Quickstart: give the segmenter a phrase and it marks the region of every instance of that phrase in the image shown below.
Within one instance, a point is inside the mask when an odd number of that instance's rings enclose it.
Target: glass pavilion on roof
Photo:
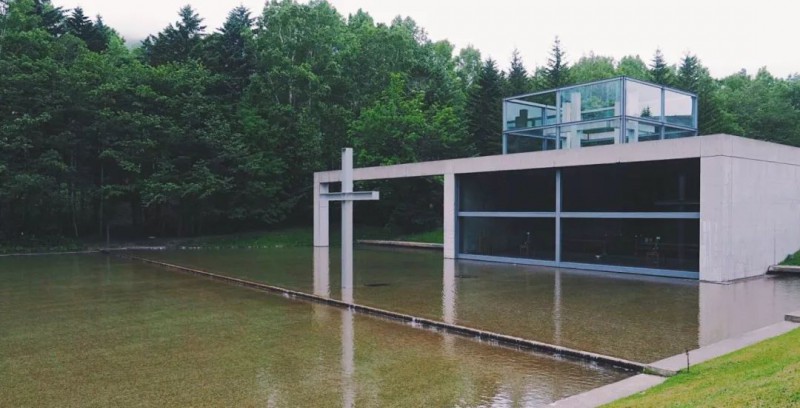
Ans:
[[[697,135],[697,97],[693,94],[625,77],[611,79],[507,98],[503,102],[503,154],[509,153],[576,148],[601,145],[629,143],[685,137]]]

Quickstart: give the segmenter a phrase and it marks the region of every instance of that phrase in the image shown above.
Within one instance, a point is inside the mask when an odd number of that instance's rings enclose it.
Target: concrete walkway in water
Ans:
[[[550,406],[558,407],[581,408],[597,407],[645,391],[666,381],[667,377],[675,375],[682,371],[707,361],[739,350],[776,336],[782,335],[800,327],[800,310],[786,315],[784,321],[749,332],[706,346],[688,352],[688,368],[687,364],[687,354],[679,354],[650,364],[646,370],[649,374],[640,374],[618,382],[601,387],[554,402]]]
[[[786,265],[772,265],[768,270],[768,274],[791,274],[800,275],[800,266]]]
[[[359,244],[370,245],[385,246],[398,247],[413,248],[428,249],[435,249],[440,250],[444,248],[443,244],[434,243],[414,242],[404,241],[382,240],[357,240],[356,242]]]

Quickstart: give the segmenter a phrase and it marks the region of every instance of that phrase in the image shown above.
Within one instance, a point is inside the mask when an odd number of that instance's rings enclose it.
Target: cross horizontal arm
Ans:
[[[364,191],[362,192],[350,192],[328,193],[324,193],[320,194],[321,198],[328,201],[356,201],[379,200],[379,191]]]

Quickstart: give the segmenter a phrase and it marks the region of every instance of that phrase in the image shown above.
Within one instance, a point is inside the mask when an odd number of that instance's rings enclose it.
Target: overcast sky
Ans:
[[[694,0],[665,0],[648,2],[632,0],[495,0],[491,1],[451,0],[329,0],[344,17],[362,8],[380,22],[388,22],[397,15],[410,16],[427,31],[432,40],[447,39],[459,48],[472,44],[486,56],[499,60],[501,67],[506,67],[513,49],[518,47],[528,69],[545,63],[554,37],[559,36],[571,62],[592,51],[618,59],[625,55],[639,55],[648,63],[656,47],[660,47],[671,64],[675,63],[687,52],[697,54],[715,77],[725,76],[744,68],[753,73],[764,65],[775,75],[783,77],[800,71],[800,56],[796,42],[800,36],[800,1],[790,0],[729,1],[725,2]],[[88,15],[101,14],[107,23],[128,39],[140,39],[157,32],[177,18],[177,10],[189,2],[205,20],[210,32],[220,26],[230,9],[243,4],[259,15],[263,7],[264,0],[53,0],[54,4],[68,8],[82,6]]]

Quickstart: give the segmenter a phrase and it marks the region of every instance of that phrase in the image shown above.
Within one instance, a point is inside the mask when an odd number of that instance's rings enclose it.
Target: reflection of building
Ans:
[[[444,175],[444,207],[445,257],[693,278],[721,282],[765,273],[766,268],[800,247],[800,149],[727,135],[696,136],[696,96],[625,78],[621,78],[504,100],[503,152],[515,154],[355,169],[355,180],[365,180]],[[315,246],[328,246],[327,205],[317,197],[330,183],[339,182],[339,171],[315,173]]]

